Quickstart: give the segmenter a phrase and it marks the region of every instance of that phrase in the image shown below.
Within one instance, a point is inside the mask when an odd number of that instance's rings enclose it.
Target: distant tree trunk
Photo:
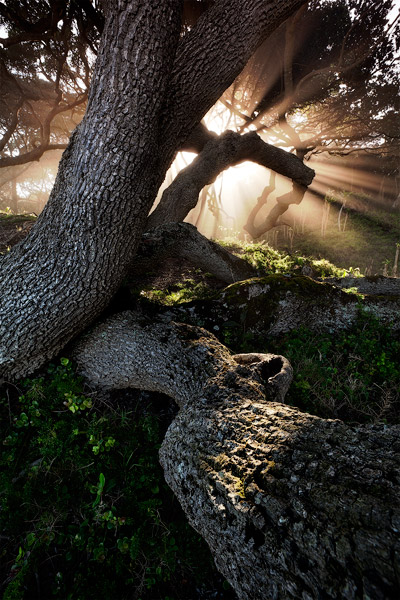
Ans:
[[[17,182],[15,177],[11,181],[11,189],[10,204],[10,208],[13,214],[18,214],[18,201],[17,186]]]
[[[106,3],[106,20],[85,117],[74,133],[61,161],[56,182],[49,201],[28,238],[2,259],[0,290],[0,374],[7,377],[21,375],[32,371],[54,355],[73,337],[82,331],[104,308],[121,283],[134,255],[144,229],[148,213],[167,169],[175,154],[204,115],[239,73],[256,47],[286,18],[303,4],[305,0],[283,0],[268,4],[261,0],[222,0],[213,4],[192,30],[179,41],[181,18],[181,2],[174,0],[149,1],[114,0]]]

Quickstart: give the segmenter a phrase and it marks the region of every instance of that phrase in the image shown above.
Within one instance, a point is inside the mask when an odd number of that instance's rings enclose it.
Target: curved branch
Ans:
[[[201,189],[214,181],[222,170],[246,160],[250,160],[268,168],[291,179],[300,185],[306,186],[310,184],[314,176],[314,171],[305,165],[295,156],[266,143],[254,132],[242,135],[228,131],[218,138],[209,142],[205,147],[202,153],[187,167],[181,171],[174,181],[165,191],[159,204],[148,219],[147,230],[165,222],[178,221],[183,221],[190,210],[196,206]]]
[[[246,223],[244,229],[248,232],[255,230],[255,222],[257,215],[261,209],[265,206],[268,200],[269,195],[275,190],[275,184],[276,174],[271,171],[270,176],[269,185],[264,188],[261,195],[258,197],[257,202],[253,208],[250,212]]]
[[[277,198],[277,203],[271,210],[264,221],[260,226],[256,227],[254,223],[255,217],[251,220],[249,218],[244,228],[253,238],[257,238],[266,233],[274,227],[278,225],[278,220],[288,209],[291,204],[300,204],[307,190],[307,186],[298,185],[294,181],[292,191]]]
[[[399,549],[400,507],[398,501],[400,490],[398,474],[400,460],[399,427],[375,426],[348,427],[340,421],[320,419],[271,400],[283,398],[291,379],[291,367],[283,357],[268,355],[248,355],[230,356],[225,347],[203,329],[180,324],[153,323],[131,313],[122,313],[99,325],[79,343],[73,354],[81,371],[92,383],[110,388],[136,387],[163,392],[175,398],[181,409],[168,430],[160,451],[160,459],[167,481],[177,496],[191,524],[207,540],[218,568],[230,582],[241,599],[280,598],[337,598],[394,598],[398,596],[399,564],[396,559]]]
[[[197,400],[211,398],[217,393],[216,386],[223,381],[227,387],[222,393],[230,392],[231,383],[235,382],[247,395],[249,400],[262,401],[266,393],[269,400],[283,400],[292,380],[292,368],[285,357],[268,354],[243,354],[232,356],[226,347],[219,342],[214,335],[199,327],[178,323],[147,320],[143,315],[128,311],[113,316],[96,326],[79,340],[73,349],[72,354],[80,371],[89,382],[104,389],[121,389],[129,387],[164,393],[173,398],[181,408],[193,405]]]
[[[18,123],[18,118],[19,112],[23,104],[23,100],[21,97],[12,110],[10,123],[8,124],[7,129],[2,137],[0,141],[0,152],[2,152],[5,146],[6,146],[14,132]]]

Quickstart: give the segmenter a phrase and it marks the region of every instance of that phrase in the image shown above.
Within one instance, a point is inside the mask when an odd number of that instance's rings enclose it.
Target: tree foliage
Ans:
[[[400,20],[391,14],[392,0],[379,3],[369,1],[345,0],[338,2],[322,2],[317,0],[303,7],[261,46],[233,86],[225,94],[223,100],[239,118],[239,128],[244,131],[251,125],[264,132],[280,145],[296,148],[301,154],[325,151],[344,154],[356,149],[391,153],[398,144],[398,91],[400,76],[397,68],[398,52],[396,45],[400,29]]]

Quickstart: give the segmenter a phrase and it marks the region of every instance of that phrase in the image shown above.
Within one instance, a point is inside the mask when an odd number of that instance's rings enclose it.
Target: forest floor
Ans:
[[[321,202],[319,217],[302,221],[289,213],[282,218],[287,224],[278,227],[264,235],[262,239],[277,250],[328,260],[338,267],[353,271],[357,269],[363,275],[393,275],[400,270],[395,263],[397,246],[400,242],[400,209],[385,210],[371,207],[371,199],[355,196],[349,198],[341,212],[342,203],[332,197]],[[301,207],[295,207],[299,211]]]

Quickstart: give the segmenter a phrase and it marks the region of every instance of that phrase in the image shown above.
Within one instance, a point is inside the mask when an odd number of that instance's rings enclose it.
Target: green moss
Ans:
[[[247,243],[236,240],[227,239],[227,240],[217,242],[226,247],[235,254],[246,260],[252,266],[256,268],[261,276],[265,274],[300,274],[303,267],[307,266],[311,268],[317,277],[342,277],[346,275],[346,270],[337,267],[326,259],[318,259],[310,256],[308,257],[295,253],[290,254],[284,251],[276,250],[264,242],[258,243]]]
[[[27,221],[35,222],[37,219],[37,215],[27,214],[23,214],[15,215],[9,212],[5,211],[0,211],[0,224],[5,224],[9,225],[12,224],[19,225]]]
[[[217,293],[212,288],[205,283],[201,282],[197,283],[192,279],[188,278],[171,285],[164,289],[154,290],[156,289],[144,289],[140,291],[140,295],[145,298],[158,304],[173,306],[192,301],[192,300],[210,298],[214,297]]]

